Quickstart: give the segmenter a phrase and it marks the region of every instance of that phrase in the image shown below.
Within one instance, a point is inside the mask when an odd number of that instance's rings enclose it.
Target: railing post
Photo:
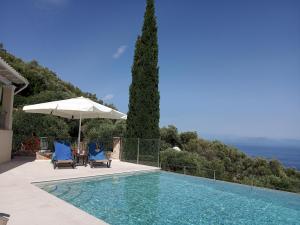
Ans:
[[[160,157],[160,139],[158,139],[158,167],[161,168]]]
[[[140,140],[138,137],[137,148],[137,164],[139,164],[139,148]]]
[[[216,180],[215,169],[214,171],[214,180]]]
[[[186,174],[186,166],[184,166],[183,169],[184,174]]]

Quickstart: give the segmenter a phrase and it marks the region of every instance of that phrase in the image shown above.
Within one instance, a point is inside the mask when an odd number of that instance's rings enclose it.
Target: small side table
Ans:
[[[88,158],[86,154],[76,154],[75,157],[76,161],[76,165],[83,166],[87,166],[87,164]]]

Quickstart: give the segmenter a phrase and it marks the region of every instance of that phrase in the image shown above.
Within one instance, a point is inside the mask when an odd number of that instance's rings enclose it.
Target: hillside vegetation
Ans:
[[[290,191],[300,193],[300,172],[290,168],[284,168],[280,162],[276,160],[270,160],[270,161],[260,158],[252,158],[235,148],[224,144],[218,141],[208,141],[198,137],[197,132],[188,132],[178,133],[178,132],[175,126],[170,126],[161,128],[161,137],[162,141],[161,146],[161,164],[163,169],[181,173],[185,172],[187,174],[206,177],[213,178],[215,173],[216,179],[239,183]],[[181,148],[184,151],[176,151],[170,147],[177,146]]]

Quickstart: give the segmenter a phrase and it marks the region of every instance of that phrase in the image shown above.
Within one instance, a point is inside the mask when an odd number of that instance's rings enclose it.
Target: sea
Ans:
[[[276,159],[282,163],[285,167],[294,168],[300,171],[300,145],[299,147],[295,146],[261,146],[242,144],[230,144],[232,145],[248,155],[254,157],[261,157],[267,159]]]

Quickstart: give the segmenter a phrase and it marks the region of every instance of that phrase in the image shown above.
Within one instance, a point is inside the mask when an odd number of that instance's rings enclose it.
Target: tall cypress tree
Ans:
[[[159,138],[159,124],[160,112],[159,105],[160,97],[158,87],[159,80],[158,57],[157,29],[154,4],[154,0],[147,0],[146,10],[144,16],[144,22],[142,30],[142,35],[137,38],[135,49],[134,60],[132,68],[132,82],[130,89],[129,109],[127,121],[127,137],[132,138]]]

